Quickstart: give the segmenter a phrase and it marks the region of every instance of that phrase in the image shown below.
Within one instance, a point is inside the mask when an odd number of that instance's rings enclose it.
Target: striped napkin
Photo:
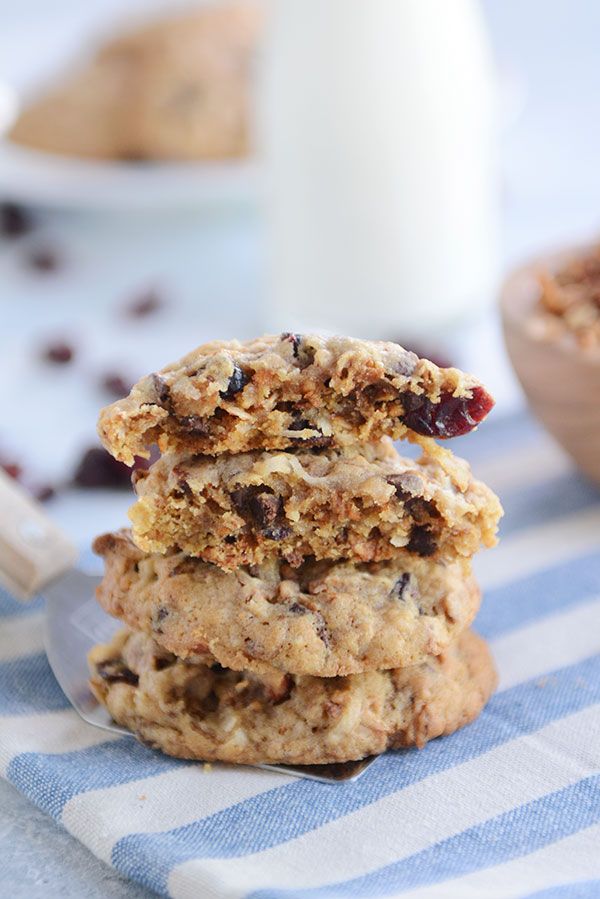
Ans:
[[[0,772],[97,855],[124,874],[159,893],[181,899],[254,896],[263,899],[400,896],[418,899],[600,896],[600,493],[573,471],[568,461],[527,417],[521,416],[492,423],[455,443],[480,476],[499,492],[506,508],[501,545],[476,561],[486,598],[476,628],[490,640],[500,672],[500,688],[477,722],[453,736],[432,742],[425,749],[387,753],[355,784],[326,785],[259,770],[172,761],[128,738],[116,737],[82,723],[70,708],[48,668],[41,642],[42,602],[23,607],[0,595]]]

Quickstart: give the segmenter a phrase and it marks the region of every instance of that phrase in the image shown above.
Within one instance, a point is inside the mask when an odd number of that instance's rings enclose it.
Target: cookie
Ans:
[[[275,552],[293,565],[300,565],[305,557],[377,561],[400,557],[410,553],[434,559],[470,558],[482,544],[492,547],[501,508],[495,494],[471,476],[468,465],[446,453],[443,462],[426,455],[418,462],[400,457],[387,437],[379,443],[345,449],[300,450],[296,452],[258,451],[232,456],[162,456],[150,469],[137,471],[134,478],[138,501],[130,510],[135,543],[146,552],[181,551],[214,563],[226,570],[262,563]]]
[[[296,569],[275,556],[262,566],[244,566],[231,573],[182,553],[146,555],[134,545],[127,530],[97,538],[93,549],[104,558],[105,574],[96,594],[101,607],[133,629],[146,632],[168,650],[183,658],[199,652],[210,652],[220,664],[233,669],[261,671],[272,668],[292,673],[330,677],[380,668],[396,668],[420,663],[428,654],[438,655],[470,624],[479,607],[480,593],[466,562],[440,563],[416,557],[377,563],[355,563],[309,560]]]
[[[261,4],[238,2],[199,9],[152,24],[138,32],[114,42],[104,53],[116,59],[123,57],[135,59],[136,73],[129,95],[129,115],[123,135],[124,153],[131,158],[158,160],[216,160],[248,156],[252,148],[253,75],[254,61],[262,27]]]
[[[194,454],[240,453],[256,449],[301,449],[372,442],[386,435],[396,439],[413,434],[447,439],[471,431],[489,412],[494,402],[478,380],[454,368],[443,369],[394,343],[309,335],[285,334],[247,341],[218,341],[201,346],[177,362],[142,379],[125,398],[103,409],[99,418],[99,435],[110,454],[130,465],[135,455],[148,456],[150,446],[157,442],[161,451]]]
[[[221,159],[246,156],[251,149],[252,61],[263,25],[260,5],[240,2],[197,10],[153,23],[109,42],[89,63],[23,111],[9,135],[13,141],[42,150],[70,155],[111,159],[186,160]]]
[[[46,152],[85,158],[116,158],[120,155],[122,126],[127,114],[126,103],[126,90],[132,75],[130,62],[126,58],[113,61],[94,60],[74,77],[51,89],[47,94],[23,109],[8,136],[16,143]]]
[[[126,632],[119,633],[109,645],[95,647],[89,655],[92,691],[118,724],[125,726],[147,745],[179,758],[254,764],[260,763],[321,764],[355,760],[394,748],[425,745],[430,739],[453,732],[471,722],[480,712],[496,686],[495,670],[486,643],[469,631],[443,653],[414,667],[331,678],[301,677],[275,672],[262,676],[176,659],[143,634]]]

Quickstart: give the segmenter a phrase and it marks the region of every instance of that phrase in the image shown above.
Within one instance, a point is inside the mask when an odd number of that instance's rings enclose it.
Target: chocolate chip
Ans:
[[[409,513],[418,524],[425,524],[432,519],[436,519],[440,517],[440,513],[432,500],[427,500],[422,497],[410,497],[405,502],[405,507]]]
[[[219,705],[219,699],[217,695],[214,691],[210,691],[210,693],[201,701],[200,705],[201,711],[205,714],[209,714],[214,712],[218,709]]]
[[[154,667],[156,671],[160,671],[173,666],[177,660],[176,656],[172,654],[156,657],[154,663]]]
[[[231,494],[233,505],[239,513],[247,522],[256,526],[261,529],[271,529],[283,515],[283,499],[274,495],[270,489],[256,486],[239,488]]]
[[[411,578],[410,573],[404,572],[395,583],[390,594],[391,598],[401,600],[405,598],[404,594],[410,582]]]
[[[43,350],[42,357],[45,361],[57,364],[67,364],[71,362],[74,357],[75,352],[72,346],[65,342],[59,341],[50,344]]]
[[[184,697],[185,706],[190,715],[201,718],[216,711],[219,706],[219,700],[217,694],[212,690],[206,695],[198,695],[197,685],[195,680],[191,680],[186,687]]]
[[[392,401],[398,398],[398,392],[394,386],[387,381],[382,379],[367,386],[362,390],[362,395],[369,403],[373,404]]]
[[[425,525],[414,525],[411,531],[409,542],[406,547],[409,552],[413,552],[422,557],[428,557],[432,555],[436,552],[437,546],[434,536],[429,527]]]
[[[302,335],[297,333],[289,332],[285,332],[281,334],[280,338],[282,341],[290,343],[292,345],[294,358],[298,358],[299,354],[299,347],[302,339]]]
[[[17,238],[23,236],[33,229],[33,221],[31,215],[26,209],[12,202],[4,202],[0,204],[0,234],[7,238]]]
[[[243,389],[250,379],[246,373],[236,364],[234,364],[233,372],[229,380],[228,385],[226,390],[220,392],[220,397],[224,399],[230,399]]]
[[[159,622],[163,621],[169,614],[169,612],[167,608],[160,606],[157,611],[156,616],[156,621]]]
[[[186,434],[190,436],[206,436],[209,434],[210,428],[207,420],[198,416],[195,415],[191,416],[185,416],[178,418],[178,423],[181,430]]]
[[[155,397],[153,401],[154,404],[169,410],[171,403],[170,390],[168,385],[163,377],[156,373],[153,373],[150,377]]]
[[[234,545],[237,541],[237,536],[235,535],[228,535],[224,538],[224,542],[229,545]]]
[[[296,431],[308,429],[312,429],[312,425],[307,419],[303,418],[297,418],[291,422],[288,429],[294,431]]]
[[[210,665],[210,670],[217,675],[225,673],[229,669],[227,669],[217,662]]]
[[[305,606],[297,602],[295,602],[290,605],[288,609],[289,613],[296,615],[302,615],[307,614],[308,610]]]
[[[109,660],[96,666],[96,670],[99,676],[108,683],[125,683],[133,686],[137,686],[139,682],[139,677],[125,665],[122,660]]]
[[[314,436],[293,438],[293,442],[308,448],[313,447],[327,447],[331,445],[333,438],[324,435],[305,418],[296,418],[287,428],[291,431],[312,430],[317,432]]]

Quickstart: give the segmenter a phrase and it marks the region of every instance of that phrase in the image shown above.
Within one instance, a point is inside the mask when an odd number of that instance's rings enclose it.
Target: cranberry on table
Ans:
[[[23,473],[22,467],[18,464],[14,462],[8,462],[0,461],[0,468],[10,477],[16,480],[20,479]]]
[[[92,447],[85,451],[75,471],[74,482],[76,486],[88,488],[118,488],[131,487],[131,468],[116,460],[105,450],[101,447]]]
[[[158,450],[153,447],[149,460],[136,456],[133,466],[128,466],[112,457],[103,447],[97,446],[88,449],[84,452],[73,477],[73,483],[77,486],[87,488],[96,488],[131,489],[132,474],[136,471],[147,469],[158,456]]]
[[[139,295],[127,304],[124,311],[127,316],[133,318],[143,318],[151,315],[159,311],[164,305],[164,301],[157,291],[151,289]]]
[[[73,360],[75,353],[73,346],[63,341],[58,341],[47,345],[42,354],[44,360],[56,364],[68,364]]]
[[[4,238],[15,239],[25,235],[31,231],[33,227],[33,220],[31,215],[24,207],[12,202],[2,202],[0,205],[0,233]]]
[[[45,247],[39,247],[31,250],[27,255],[25,261],[29,268],[40,273],[51,273],[59,269],[61,265],[61,261],[59,256],[53,249]]]
[[[106,373],[101,380],[101,385],[104,390],[116,399],[119,399],[128,395],[133,385],[132,382],[117,373]]]

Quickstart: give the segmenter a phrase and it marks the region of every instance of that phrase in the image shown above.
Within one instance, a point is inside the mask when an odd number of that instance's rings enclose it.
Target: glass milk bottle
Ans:
[[[487,301],[494,289],[496,262],[496,178],[494,144],[494,96],[492,70],[480,10],[475,0],[274,0],[262,67],[259,116],[259,138],[266,165],[266,206],[269,242],[267,329],[332,331],[366,337],[397,338],[439,331]]]

